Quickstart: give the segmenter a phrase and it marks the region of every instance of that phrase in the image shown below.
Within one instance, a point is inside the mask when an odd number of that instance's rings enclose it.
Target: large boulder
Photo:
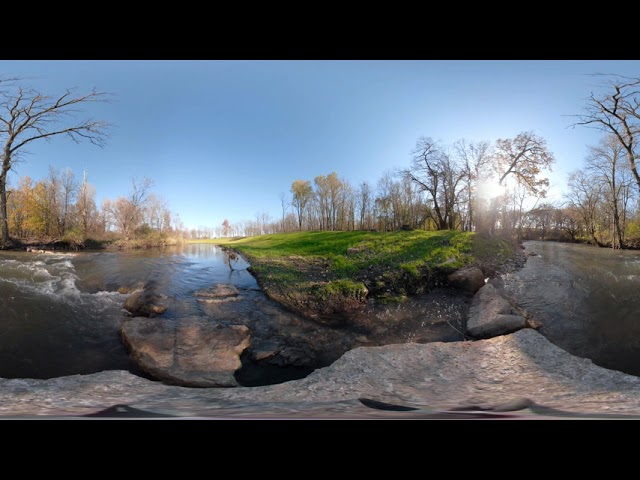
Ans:
[[[489,338],[514,332],[528,326],[527,320],[521,314],[508,300],[503,297],[493,285],[489,283],[483,286],[476,294],[472,300],[467,323],[467,332],[469,336],[476,338]]]
[[[172,384],[196,387],[233,387],[238,386],[233,373],[241,367],[240,356],[250,343],[249,329],[242,325],[223,326],[203,317],[188,317],[178,320],[135,318],[124,322],[120,330],[121,336],[136,363],[146,372],[159,379]]]
[[[447,277],[448,282],[451,286],[474,293],[475,293],[485,285],[485,277],[481,269],[477,267],[469,267],[458,270]]]
[[[135,292],[128,297],[124,304],[124,307],[132,317],[154,317],[163,313],[167,310],[167,297],[156,294],[146,290],[145,290]]]

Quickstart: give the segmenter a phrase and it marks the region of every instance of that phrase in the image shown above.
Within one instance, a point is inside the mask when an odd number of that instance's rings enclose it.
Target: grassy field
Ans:
[[[436,284],[443,276],[464,266],[476,264],[487,264],[508,258],[514,254],[514,248],[510,242],[494,237],[484,237],[471,232],[449,231],[415,231],[380,232],[357,231],[353,232],[302,232],[266,235],[237,239],[224,238],[197,242],[213,243],[236,250],[245,256],[250,262],[254,273],[266,291],[279,292],[275,296],[282,301],[283,291],[288,290],[287,296],[291,297],[293,288],[299,301],[301,296],[325,302],[333,296],[350,296],[361,300],[368,295],[383,301],[400,300],[408,294],[418,293]]]
[[[235,240],[227,239],[215,239],[214,243],[231,247],[256,259],[279,257],[298,256],[327,259],[331,262],[330,272],[337,277],[352,277],[369,265],[392,266],[409,271],[413,271],[422,266],[436,267],[450,261],[452,267],[459,267],[473,260],[470,255],[473,235],[467,232],[449,231],[429,232],[425,231],[369,232],[358,231],[354,232],[298,232],[294,233],[266,235]]]

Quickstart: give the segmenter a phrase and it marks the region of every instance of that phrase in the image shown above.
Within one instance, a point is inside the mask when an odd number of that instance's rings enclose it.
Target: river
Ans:
[[[126,317],[123,305],[128,295],[117,291],[122,287],[136,289],[144,286],[168,298],[169,308],[162,317],[176,320],[191,315],[206,316],[217,322],[246,324],[252,332],[251,351],[266,356],[270,351],[278,353],[256,366],[245,356],[242,369],[236,376],[241,384],[247,386],[275,383],[308,375],[313,369],[330,364],[346,351],[357,346],[407,342],[451,341],[460,340],[469,299],[449,290],[438,290],[396,305],[369,305],[355,315],[350,325],[331,327],[304,318],[284,308],[264,295],[241,258],[229,268],[224,251],[211,244],[191,244],[167,249],[116,252],[32,253],[18,251],[0,252],[0,378],[49,378],[74,374],[85,374],[105,370],[124,369],[140,375],[144,375],[130,359],[119,338],[119,326]],[[213,305],[199,303],[193,293],[219,283],[230,283],[239,290],[242,301]]]
[[[529,257],[524,268],[514,273],[502,276],[505,290],[542,324],[540,332],[555,344],[575,355],[589,358],[597,365],[640,376],[640,251],[617,250],[565,243],[531,241],[525,243],[525,250],[539,255]]]

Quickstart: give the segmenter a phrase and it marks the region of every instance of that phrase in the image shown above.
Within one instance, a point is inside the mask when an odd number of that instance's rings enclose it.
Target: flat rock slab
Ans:
[[[242,297],[240,296],[230,296],[232,297],[216,298],[197,298],[197,301],[202,303],[211,304],[220,304],[238,301],[242,299]]]
[[[234,286],[230,284],[217,284],[212,287],[208,289],[198,290],[193,294],[198,297],[219,298],[229,297],[233,296],[237,296],[239,293],[238,289]]]
[[[199,387],[234,387],[239,385],[234,377],[234,372],[241,367],[240,355],[248,347],[250,340],[249,328],[241,325],[222,326],[204,317],[188,317],[177,320],[137,318],[124,322],[120,331],[122,339],[130,351],[133,359],[142,369],[158,379],[177,385]]]
[[[331,366],[317,370],[304,379],[263,387],[223,389],[192,389],[153,382],[124,371],[108,371],[87,375],[78,375],[47,380],[22,379],[0,380],[0,416],[81,415],[97,412],[120,404],[158,414],[197,417],[233,418],[416,418],[420,412],[385,412],[365,407],[358,399],[363,397],[382,402],[443,410],[468,406],[487,407],[510,404],[526,404],[522,399],[552,408],[576,413],[640,415],[640,378],[594,365],[590,360],[576,357],[552,344],[534,329],[524,329],[512,334],[481,341],[420,344],[398,344],[376,347],[361,347],[348,352]]]
[[[497,290],[492,284],[486,284],[478,291],[472,300],[467,323],[467,331],[468,335],[474,338],[488,338],[513,332],[528,326],[527,321]]]

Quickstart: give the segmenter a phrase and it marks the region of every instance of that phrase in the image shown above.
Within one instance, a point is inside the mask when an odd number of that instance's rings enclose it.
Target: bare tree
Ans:
[[[309,181],[295,180],[292,184],[291,191],[293,195],[292,203],[297,213],[299,230],[302,231],[302,224],[307,205],[313,196],[313,189]]]
[[[579,121],[574,125],[582,125],[593,126],[614,135],[619,141],[623,149],[640,194],[640,175],[637,168],[638,154],[638,143],[640,139],[640,78],[633,78],[616,75],[605,82],[607,92],[600,95],[591,93],[584,113],[576,116]]]
[[[579,210],[573,205],[568,205],[570,206],[566,206],[560,210],[562,220],[561,224],[561,228],[568,234],[571,241],[574,242],[581,229],[581,215]]]
[[[7,175],[15,166],[27,146],[36,140],[50,140],[53,136],[66,135],[74,142],[87,141],[98,146],[103,146],[106,139],[105,131],[108,126],[107,122],[88,119],[78,121],[73,119],[85,103],[106,101],[106,94],[95,90],[87,94],[76,94],[70,90],[59,96],[50,96],[18,84],[20,79],[12,81],[5,81],[0,84],[4,87],[0,91],[0,140],[2,144],[0,178],[0,222],[2,226],[2,242],[6,245],[9,241],[9,233],[7,211]]]
[[[587,161],[586,169],[593,181],[601,184],[605,200],[613,218],[612,248],[624,248],[624,229],[622,225],[623,215],[622,199],[625,186],[623,171],[622,159],[625,151],[616,136],[610,135],[600,141],[598,145],[589,148],[590,152]]]
[[[539,200],[546,196],[546,190],[549,185],[549,180],[545,177],[539,177],[544,168],[550,170],[555,160],[554,156],[548,149],[545,140],[531,132],[522,132],[513,139],[498,139],[496,143],[494,168],[498,174],[498,184],[503,187],[508,177],[515,178],[515,183],[525,188],[524,193],[535,196]],[[500,197],[495,197],[490,201],[488,222],[481,227],[491,232],[494,228],[497,215],[497,210]],[[522,212],[522,201],[520,211]]]
[[[362,230],[371,228],[371,223],[369,219],[371,214],[372,190],[369,184],[365,181],[360,184],[358,191],[358,201],[357,208],[359,215],[359,228]]]
[[[79,189],[77,202],[76,206],[78,219],[82,232],[85,237],[89,234],[96,220],[97,213],[97,209],[95,201],[95,187],[89,184],[87,171],[83,171],[83,181]]]
[[[439,145],[430,138],[420,138],[418,142],[415,151],[411,170],[405,170],[404,174],[417,184],[421,189],[429,194],[433,207],[434,220],[438,229],[456,229],[456,206],[459,202],[465,176],[465,173],[455,162]]]
[[[222,226],[223,230],[222,233],[224,237],[228,237],[230,233],[232,228],[228,220],[229,219],[224,219]]]
[[[286,195],[283,191],[279,195],[280,200],[282,209],[282,215],[281,232],[286,232],[286,226],[285,222],[286,214],[286,209],[288,205],[288,203]]]
[[[463,230],[473,230],[475,223],[475,219],[476,211],[481,212],[476,207],[477,198],[476,195],[477,184],[479,179],[488,175],[488,173],[492,159],[491,143],[485,141],[477,142],[467,142],[464,138],[455,142],[454,147],[456,153],[464,170],[465,176],[464,181],[466,185],[467,209],[467,221],[464,226]]]
[[[150,197],[150,190],[153,185],[153,181],[147,177],[139,181],[132,179],[132,189],[128,197],[119,197],[116,201],[111,204],[111,213],[118,230],[122,233],[125,238],[128,238],[140,224],[143,219],[144,210]]]
[[[549,180],[538,176],[545,168],[550,170],[551,166],[555,161],[553,154],[548,150],[545,140],[531,132],[522,132],[513,139],[497,139],[496,144],[496,155],[499,178],[499,184],[503,185],[506,178],[510,175],[515,177],[519,183],[524,185],[530,193],[535,195],[544,193],[549,185]]]
[[[579,211],[590,239],[594,245],[602,246],[601,242],[596,238],[597,224],[597,214],[598,206],[601,200],[602,188],[600,184],[596,182],[581,170],[577,170],[570,174],[568,184],[569,190],[566,196],[571,205]]]
[[[78,192],[79,185],[72,171],[67,168],[60,175],[60,188],[58,194],[60,199],[57,201],[58,207],[58,214],[57,219],[59,235],[65,235],[72,220],[72,213]]]

